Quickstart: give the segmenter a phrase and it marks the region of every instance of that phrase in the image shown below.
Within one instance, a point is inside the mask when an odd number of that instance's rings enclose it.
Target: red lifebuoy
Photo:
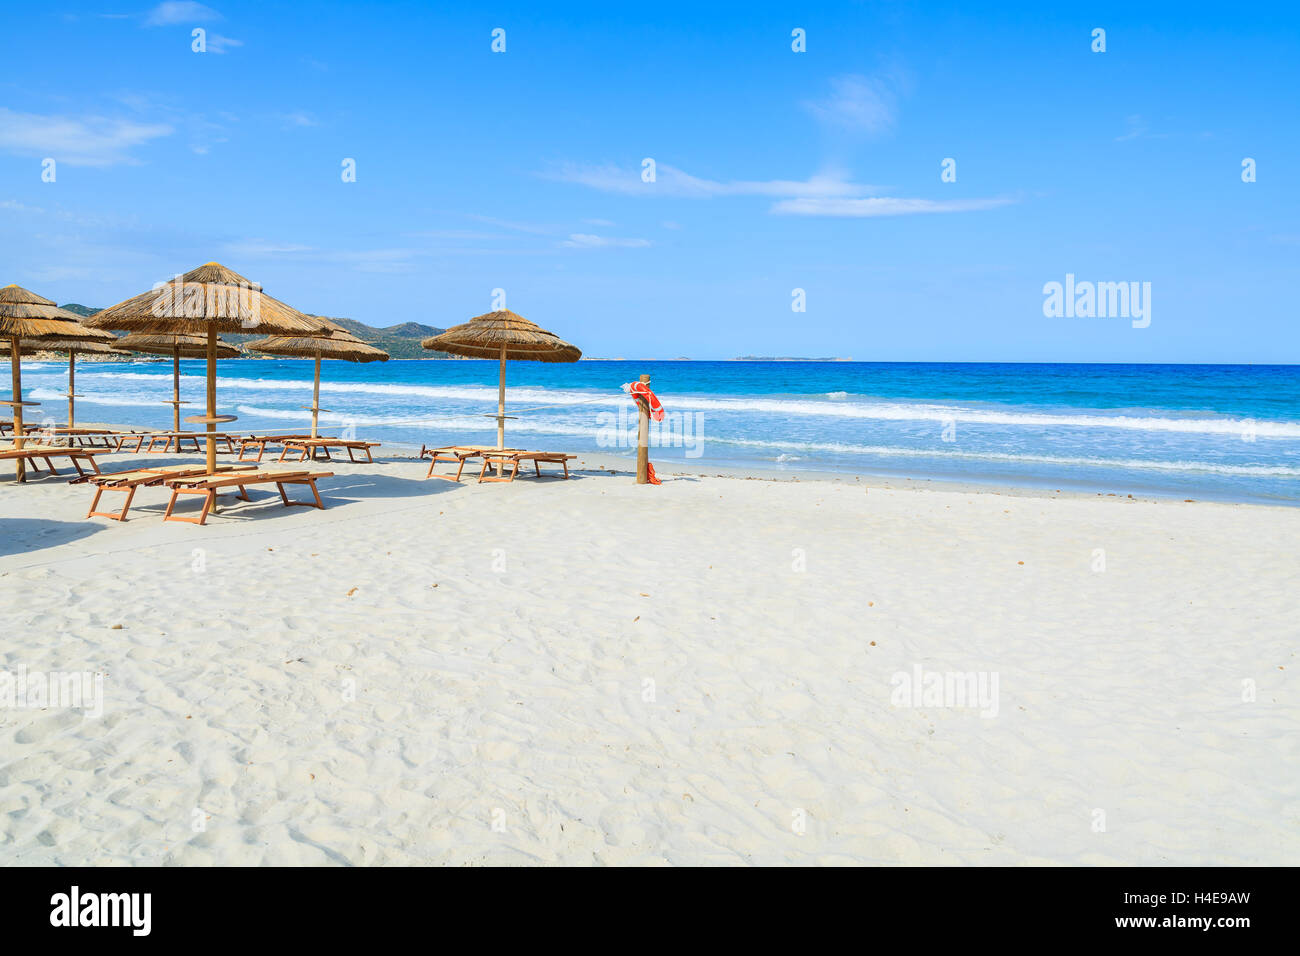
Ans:
[[[654,421],[663,421],[665,414],[663,407],[659,400],[646,384],[639,382],[624,384],[623,388],[636,400],[646,404]]]

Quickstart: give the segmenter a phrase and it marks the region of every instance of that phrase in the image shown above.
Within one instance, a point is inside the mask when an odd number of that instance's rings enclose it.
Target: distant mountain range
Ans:
[[[400,323],[384,328],[375,328],[350,318],[328,317],[361,340],[384,350],[394,359],[449,359],[454,357],[446,354],[423,349],[420,344],[423,339],[441,334],[445,329],[409,321]],[[70,303],[60,307],[82,317],[91,315],[100,310],[75,303]],[[222,334],[223,340],[237,344],[265,337],[261,335]]]

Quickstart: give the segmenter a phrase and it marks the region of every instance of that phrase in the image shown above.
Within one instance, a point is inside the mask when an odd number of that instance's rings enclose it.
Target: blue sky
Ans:
[[[450,5],[238,3],[26,4],[7,7],[0,119],[0,283],[17,282],[58,301],[107,306],[210,259],[224,262],[299,309],[385,325],[407,320],[446,326],[491,309],[493,288],[506,289],[506,305],[598,356],[722,358],[750,354],[949,361],[1300,362],[1297,281],[1300,271],[1300,15],[1292,4],[1076,4],[1066,13],[1018,3],[618,4],[494,4],[470,12]],[[1122,318],[1045,318],[1043,286],[1070,273],[1082,281],[1151,282],[1151,325],[1140,330]],[[341,182],[342,159],[356,159],[356,183]],[[1243,158],[1257,161],[1257,182],[1241,182]],[[957,182],[941,182],[941,162],[956,159]],[[206,30],[207,53],[192,52],[192,29]],[[792,29],[806,30],[806,53],[792,52]],[[792,289],[805,289],[806,312],[791,311]],[[506,52],[491,52],[493,29],[505,29]],[[1106,30],[1106,52],[1092,52],[1094,28]],[[656,161],[656,182],[640,179],[645,157]],[[43,159],[55,159],[56,181],[42,182]]]

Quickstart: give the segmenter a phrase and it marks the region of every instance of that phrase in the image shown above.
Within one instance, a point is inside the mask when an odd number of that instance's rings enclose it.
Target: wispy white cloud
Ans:
[[[824,125],[850,131],[875,135],[888,131],[894,124],[897,112],[897,88],[899,84],[895,77],[868,77],[857,73],[831,78],[831,94],[823,100],[804,102],[804,108]]]
[[[319,125],[319,122],[309,113],[302,111],[296,111],[286,114],[281,114],[280,118],[285,127],[314,127]]]
[[[225,244],[224,250],[231,255],[252,257],[286,255],[311,252],[315,251],[314,247],[299,244],[283,243],[278,243],[258,238],[254,238]]]
[[[966,212],[997,208],[1011,204],[1014,200],[1006,198],[997,198],[954,200],[933,200],[910,198],[875,197],[858,199],[829,199],[807,198],[786,199],[773,204],[770,212],[791,215],[857,218],[925,214]]]
[[[206,48],[208,53],[222,54],[227,53],[229,49],[243,46],[243,41],[218,34],[212,33],[207,36],[206,43]]]
[[[224,243],[223,253],[233,258],[264,259],[283,259],[345,267],[361,272],[394,274],[415,271],[415,258],[424,254],[422,250],[407,248],[332,250],[302,244],[270,241],[260,237]]]
[[[1138,138],[1147,133],[1149,128],[1142,116],[1134,114],[1127,117],[1125,122],[1126,130],[1123,134],[1115,137],[1115,142],[1121,142]]]
[[[168,0],[151,9],[145,17],[145,26],[156,26],[204,22],[222,19],[222,15],[210,7],[192,0]]]
[[[568,238],[559,243],[562,247],[591,249],[598,248],[643,248],[651,245],[650,240],[639,238],[619,238],[607,237],[591,234],[571,233]]]
[[[173,131],[172,126],[161,123],[147,123],[97,116],[72,117],[19,113],[0,107],[0,149],[19,155],[49,157],[74,166],[102,166],[138,163],[129,150],[153,140],[170,135]]]
[[[779,180],[759,181],[720,181],[697,177],[669,164],[657,163],[655,182],[643,182],[640,164],[633,168],[607,164],[601,165],[566,163],[541,174],[545,178],[582,185],[605,192],[633,195],[684,198],[711,198],[729,196],[757,196],[778,197],[801,196],[851,196],[864,195],[872,191],[872,187],[852,183],[833,175],[818,176],[802,181]]]

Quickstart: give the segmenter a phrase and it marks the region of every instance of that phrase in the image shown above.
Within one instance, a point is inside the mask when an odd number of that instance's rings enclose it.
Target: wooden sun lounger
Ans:
[[[231,474],[214,474],[165,479],[165,483],[173,492],[163,520],[173,520],[203,525],[215,502],[218,489],[234,487],[238,489],[238,496],[245,500],[249,500],[246,489],[248,485],[275,483],[285,507],[298,505],[315,507],[324,510],[324,505],[315,484],[316,480],[333,476],[331,472],[285,471],[263,471],[255,469]],[[199,494],[205,497],[198,517],[188,517],[172,514],[178,498],[181,494]],[[303,484],[309,486],[314,498],[314,502],[291,501],[284,490],[286,484]]]
[[[72,480],[71,484],[89,482],[97,488],[86,517],[99,516],[107,517],[124,522],[137,488],[161,485],[168,479],[191,476],[203,476],[207,474],[206,464],[190,464],[153,467],[83,476]],[[120,512],[107,512],[95,510],[105,490],[125,491],[127,496]],[[252,465],[220,465],[216,470],[222,473],[256,468]]]
[[[277,434],[275,435],[250,435],[240,439],[240,445],[237,460],[242,461],[250,460],[261,461],[267,445],[282,445],[285,441],[293,439],[305,439],[311,436],[304,434]],[[258,450],[256,459],[245,458],[245,450],[251,448]]]
[[[81,476],[86,474],[80,465],[83,461],[88,463],[95,474],[101,472],[94,456],[102,453],[102,450],[94,450],[77,447],[37,444],[24,445],[21,449],[15,448],[0,449],[0,460],[23,460],[35,471],[40,470],[36,462],[38,458],[44,460],[51,474],[56,476],[60,474],[52,462],[52,457],[67,458]]]
[[[483,463],[478,480],[480,482],[512,482],[517,475],[520,463],[530,461],[534,464],[536,476],[541,477],[540,463],[555,463],[563,465],[563,479],[569,479],[568,461],[577,457],[573,454],[544,452],[513,452],[506,450],[498,451],[483,452]],[[497,477],[488,477],[489,468],[499,465]],[[507,476],[505,468],[507,465],[511,467]]]
[[[494,452],[505,454],[524,451],[520,449],[497,449],[493,446],[445,446],[432,448],[422,445],[420,457],[431,456],[431,463],[425,477],[459,482],[466,461]],[[436,464],[441,462],[456,463],[458,467],[455,476],[435,473]]]
[[[282,442],[283,447],[278,460],[283,462],[290,451],[299,451],[299,461],[305,460],[310,452],[311,460],[317,460],[317,450],[324,452],[324,460],[332,460],[329,451],[331,447],[346,449],[350,460],[354,462],[360,461],[354,455],[354,450],[366,452],[366,463],[373,463],[371,448],[380,446],[380,442],[359,440],[331,438],[287,438]]]
[[[48,440],[63,439],[80,447],[102,448],[107,451],[115,451],[124,436],[129,438],[141,433],[134,431],[57,426],[30,425],[25,427],[25,433],[29,436],[39,436]]]
[[[176,453],[183,451],[183,444],[186,440],[192,443],[194,451],[201,451],[203,447],[202,443],[209,437],[207,432],[146,432],[121,435],[119,439],[116,451],[123,451],[128,443],[134,440],[135,446],[129,450],[151,454],[161,454],[170,452],[174,442]],[[234,453],[233,443],[236,437],[227,433],[217,432],[212,435],[219,443],[224,441],[227,452]],[[160,450],[155,447],[159,441],[164,443]],[[145,439],[148,439],[148,446],[142,447]]]

